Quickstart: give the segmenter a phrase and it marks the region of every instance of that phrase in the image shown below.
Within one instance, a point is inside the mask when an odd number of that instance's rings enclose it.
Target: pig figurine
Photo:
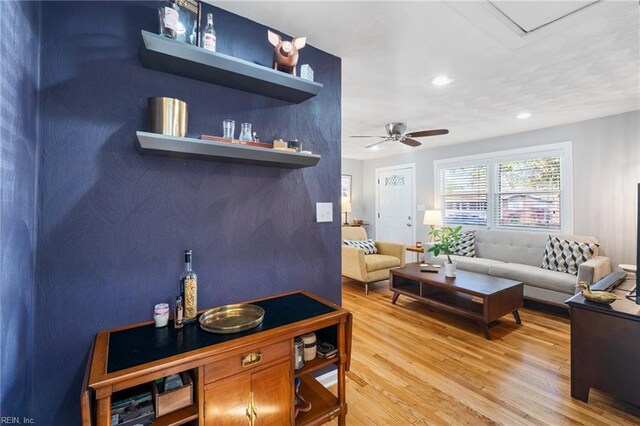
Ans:
[[[296,77],[296,67],[299,57],[298,51],[306,46],[306,37],[299,38],[295,38],[291,41],[283,41],[280,35],[268,30],[268,40],[274,47],[274,69],[284,71]]]

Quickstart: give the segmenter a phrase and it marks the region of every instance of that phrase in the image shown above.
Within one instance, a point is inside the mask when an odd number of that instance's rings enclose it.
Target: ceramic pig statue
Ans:
[[[268,30],[268,40],[274,47],[274,69],[283,71],[296,76],[296,67],[299,57],[298,51],[306,46],[306,37],[299,38],[295,38],[291,41],[283,41],[280,35]]]

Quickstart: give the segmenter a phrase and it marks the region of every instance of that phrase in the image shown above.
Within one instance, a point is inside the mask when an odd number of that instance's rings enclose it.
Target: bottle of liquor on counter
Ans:
[[[207,24],[203,31],[203,48],[207,50],[215,52],[216,50],[216,33],[213,24],[213,14],[208,12],[207,17]]]
[[[183,323],[190,323],[196,320],[197,316],[197,275],[192,269],[192,250],[185,250],[185,269],[180,278],[180,286],[183,305]]]
[[[174,326],[177,330],[177,328],[182,328],[183,326],[183,307],[182,296],[178,296],[176,299],[176,303],[174,315]]]

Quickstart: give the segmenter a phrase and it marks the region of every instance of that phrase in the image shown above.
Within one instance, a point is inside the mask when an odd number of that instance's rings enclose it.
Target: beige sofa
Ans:
[[[364,250],[342,244],[342,276],[364,283],[365,287],[365,294],[368,294],[368,285],[373,282],[385,280],[389,279],[389,270],[393,268],[402,267],[405,265],[405,246],[401,244],[390,242],[375,241],[379,254],[364,255]],[[367,240],[366,230],[361,227],[342,227],[342,240]]]
[[[580,281],[586,281],[591,284],[599,280],[611,272],[611,267],[609,258],[599,255],[580,265],[577,276],[567,273],[553,271],[541,268],[542,261],[549,234],[545,233],[520,231],[475,230],[475,257],[452,256],[452,260],[458,263],[458,269],[471,271],[524,282],[524,298],[552,304],[565,306],[564,301],[577,292],[575,285]],[[593,243],[597,243],[596,239],[592,237],[572,235],[556,235],[567,240]],[[426,260],[431,262],[440,264],[444,263],[446,256],[442,255],[436,258],[427,255]]]

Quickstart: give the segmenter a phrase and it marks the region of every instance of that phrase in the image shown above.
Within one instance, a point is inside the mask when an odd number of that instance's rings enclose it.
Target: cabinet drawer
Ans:
[[[208,383],[245,371],[249,371],[255,368],[279,359],[291,356],[291,340],[285,340],[274,344],[249,350],[240,354],[227,357],[204,366],[204,384]]]

